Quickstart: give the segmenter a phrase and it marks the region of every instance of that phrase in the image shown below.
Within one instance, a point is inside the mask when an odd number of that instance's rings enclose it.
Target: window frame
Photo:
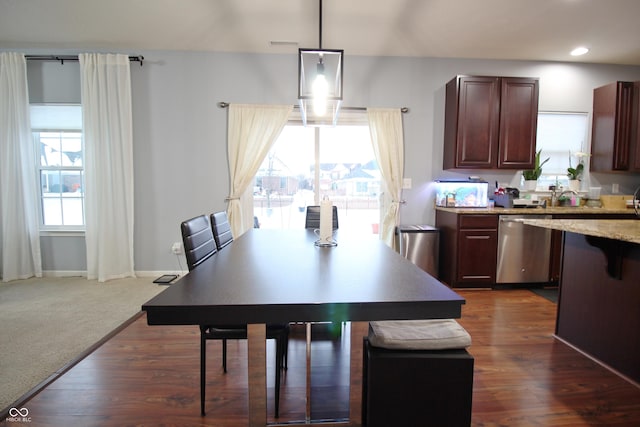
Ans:
[[[569,166],[569,158],[571,158],[571,166],[575,167],[580,160],[585,164],[582,180],[587,179],[589,174],[589,156],[576,156],[575,153],[590,153],[589,143],[590,125],[590,113],[583,111],[538,111],[538,123],[540,123],[540,115],[554,115],[560,117],[578,116],[584,118],[584,133],[578,150],[574,151],[569,148],[565,150],[554,150],[550,153],[540,146],[540,135],[537,136],[537,145],[536,150],[542,149],[541,160],[542,161],[551,155],[555,155],[556,157],[565,156],[566,160],[566,166],[546,173],[544,172],[545,168],[543,166],[543,172],[538,181],[538,186],[546,190],[549,185],[568,187],[569,181],[566,170]]]
[[[85,150],[82,126],[74,126],[67,123],[63,126],[58,127],[45,125],[43,126],[36,124],[32,121],[32,125],[31,132],[35,149],[36,175],[36,181],[38,184],[37,193],[39,201],[38,206],[39,227],[41,235],[63,235],[66,233],[69,235],[76,235],[79,233],[84,233],[86,229],[85,202],[86,195],[85,190]],[[67,172],[78,173],[80,177],[80,186],[82,190],[81,195],[75,198],[80,199],[81,207],[82,224],[72,225],[67,224],[51,225],[45,224],[45,212],[44,203],[46,198],[42,185],[42,179],[43,173],[50,171],[57,172],[62,176]],[[81,165],[61,165],[57,166],[43,165],[42,158],[41,133],[57,133],[59,138],[63,138],[64,133],[68,133],[79,134],[81,147]],[[31,104],[31,106],[68,107],[70,106],[82,108],[80,104],[58,104],[49,103],[45,104]],[[61,211],[62,221],[64,221],[64,210],[61,206]],[[64,198],[60,195],[60,199]]]

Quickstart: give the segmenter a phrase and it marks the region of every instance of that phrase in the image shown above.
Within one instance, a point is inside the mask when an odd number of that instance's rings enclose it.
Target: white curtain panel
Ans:
[[[87,277],[102,282],[112,279],[135,276],[133,239],[134,231],[134,208],[132,116],[130,63],[127,55],[113,54],[91,54],[79,54],[81,77],[81,91],[83,114],[83,131],[85,147],[85,208],[87,267]]]
[[[228,122],[228,153],[231,187],[227,212],[233,236],[236,238],[253,227],[253,179],[266,155],[286,124],[293,106],[255,105],[230,104]]]
[[[39,232],[37,178],[35,149],[30,127],[28,88],[25,58],[23,54],[12,52],[2,52],[0,56],[0,238],[2,242],[0,249],[0,276],[4,282],[19,279],[42,276],[42,271]]]
[[[368,108],[367,112],[371,137],[375,155],[379,165],[383,182],[383,191],[380,209],[381,215],[380,238],[389,246],[395,249],[395,229],[398,224],[400,203],[402,195],[402,182],[404,174],[404,148],[402,114],[400,109],[380,109]]]

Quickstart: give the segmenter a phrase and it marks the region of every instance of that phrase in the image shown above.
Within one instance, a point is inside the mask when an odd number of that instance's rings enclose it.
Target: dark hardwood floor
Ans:
[[[554,304],[528,290],[459,291],[467,300],[460,323],[471,333],[473,343],[469,350],[475,359],[472,426],[640,426],[640,389],[614,374],[553,337],[556,312]],[[201,418],[199,410],[199,332],[197,327],[148,326],[142,316],[23,405],[28,408],[31,426],[121,426],[129,425],[246,426],[247,420],[246,341],[229,342],[228,373],[222,374],[220,342],[213,341],[208,344],[207,415]],[[318,337],[312,345],[312,409],[314,417],[347,416],[348,404],[360,406],[359,392],[349,392],[349,332],[356,329],[354,341],[360,343],[367,324],[348,325],[339,338]],[[288,370],[284,374],[281,395],[280,422],[304,419],[306,380],[304,333],[300,329],[291,339]],[[268,419],[273,422],[273,344],[268,343]],[[5,425],[17,425],[3,420]]]

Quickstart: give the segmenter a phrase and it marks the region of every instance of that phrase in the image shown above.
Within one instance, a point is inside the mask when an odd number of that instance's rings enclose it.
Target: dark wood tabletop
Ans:
[[[252,229],[142,306],[150,325],[276,323],[295,321],[361,321],[398,319],[459,318],[465,300],[453,291],[375,238],[352,236],[342,232],[337,236],[338,247],[318,247],[314,245],[316,237],[311,230],[280,230]]]

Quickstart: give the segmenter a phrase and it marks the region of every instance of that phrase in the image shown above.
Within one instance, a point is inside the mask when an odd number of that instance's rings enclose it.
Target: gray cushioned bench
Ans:
[[[469,426],[471,422],[474,359],[465,349],[471,345],[471,336],[453,319],[438,320],[384,321],[370,323],[368,337],[364,338],[362,419],[363,426],[372,427],[402,426],[407,427],[445,426],[449,427]]]

